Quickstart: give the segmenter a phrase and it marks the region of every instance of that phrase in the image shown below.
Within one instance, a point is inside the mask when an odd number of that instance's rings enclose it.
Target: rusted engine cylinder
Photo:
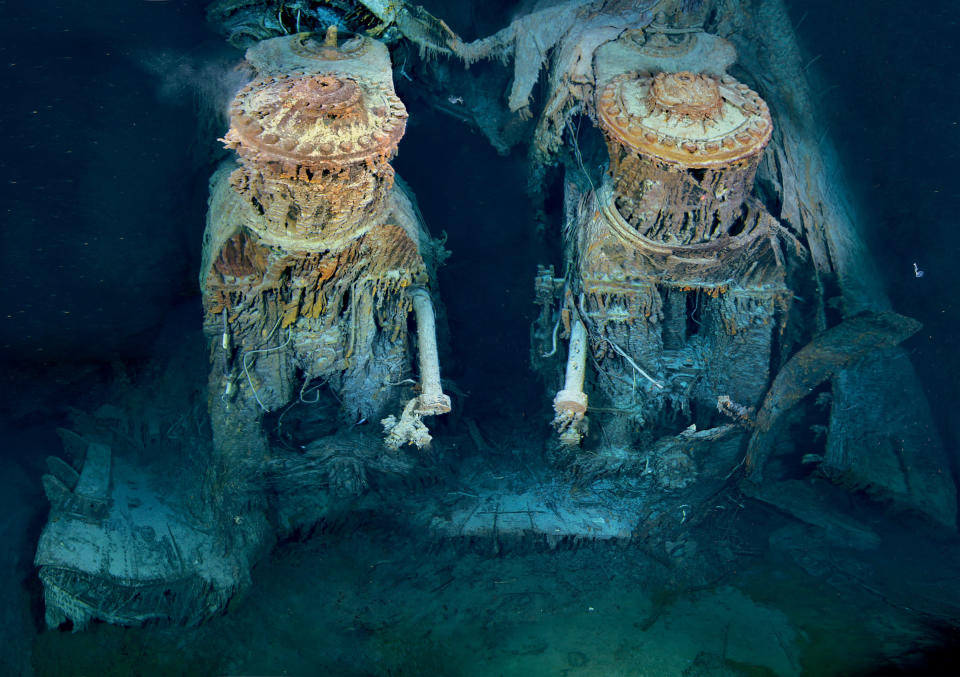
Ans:
[[[239,156],[242,164],[230,181],[261,217],[251,226],[266,243],[306,250],[339,249],[344,243],[363,234],[375,222],[373,217],[382,211],[395,175],[389,163],[405,130],[406,110],[399,98],[377,82],[332,71],[321,74],[290,76],[283,74],[264,76],[242,88],[231,106],[231,127],[224,140]]]
[[[751,188],[763,149],[771,138],[772,126],[768,108],[759,95],[727,75],[721,78],[687,72],[650,74],[635,71],[615,77],[603,88],[596,103],[599,121],[608,143],[616,209],[640,236],[657,243],[672,245],[700,244],[737,233],[742,226],[743,203]]]
[[[393,419],[390,440],[422,446],[431,439],[419,418],[441,412],[403,403],[421,402],[405,384],[411,372],[410,324],[411,290],[421,288],[426,305],[434,272],[429,237],[412,197],[388,164],[405,129],[406,110],[394,92],[387,46],[361,36],[342,41],[333,28],[324,37],[302,34],[265,40],[248,50],[247,57],[258,77],[238,93],[231,107],[231,126],[223,142],[237,153],[239,162],[226,164],[212,179],[200,280],[213,362],[209,383],[214,446],[223,458],[224,476],[243,465],[243,458],[267,455],[269,446],[261,418],[289,404],[300,384],[299,404],[314,404],[321,385],[330,389],[340,406],[340,421]],[[434,323],[417,322],[420,351],[435,345]],[[438,384],[434,399],[440,402],[439,367],[435,359],[420,379]]]

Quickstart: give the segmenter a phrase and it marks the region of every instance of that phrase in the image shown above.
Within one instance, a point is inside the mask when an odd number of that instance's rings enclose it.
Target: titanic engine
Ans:
[[[553,400],[561,445],[575,451],[585,432],[589,399],[582,388],[589,354],[598,370],[593,407],[615,413],[604,425],[604,444],[589,460],[601,472],[633,465],[654,474],[661,485],[681,488],[697,478],[692,451],[699,438],[715,441],[732,431],[732,427],[711,429],[720,412],[755,409],[768,385],[773,336],[785,316],[789,298],[777,223],[750,193],[760,156],[772,133],[768,107],[748,88],[732,79],[685,72],[675,73],[627,72],[597,84],[597,115],[610,152],[610,172],[594,194],[579,197],[571,181],[566,199],[578,206],[570,211],[567,284],[551,279],[547,270],[537,287],[559,289],[564,303],[557,317],[570,341],[563,388]],[[540,325],[534,355],[554,354],[556,331]],[[688,432],[675,442],[657,441],[664,433]],[[653,446],[652,454],[639,458],[630,450]]]
[[[261,42],[246,52],[256,77],[238,92],[230,108],[230,128],[223,141],[239,158],[220,167],[212,177],[200,280],[210,355],[208,404],[213,443],[194,496],[183,497],[184,505],[171,505],[171,496],[142,491],[134,479],[122,485],[108,445],[92,443],[79,451],[82,473],[57,460],[45,480],[56,517],[43,533],[36,560],[44,580],[48,624],[55,626],[67,618],[80,627],[93,618],[129,625],[160,617],[195,622],[217,611],[244,582],[254,558],[277,537],[318,522],[338,498],[346,500],[365,492],[368,472],[406,473],[416,464],[406,447],[422,448],[432,440],[423,418],[446,413],[452,408],[440,382],[433,285],[440,246],[430,240],[413,199],[388,164],[405,130],[406,109],[394,93],[387,47],[366,36],[340,39],[334,26],[325,35],[281,37]],[[379,436],[355,424],[368,419],[383,426]],[[302,417],[290,409],[301,402],[314,411]]]
[[[224,611],[232,598],[250,585],[250,570],[278,541],[305,535],[329,517],[363,509],[400,515],[424,535],[498,553],[513,543],[618,542],[668,560],[691,531],[717,518],[718,496],[748,496],[804,520],[820,498],[800,479],[811,477],[953,530],[956,521],[955,488],[923,394],[900,343],[920,324],[892,311],[869,263],[842,180],[828,181],[839,160],[819,130],[793,31],[780,1],[574,0],[540,5],[492,36],[466,43],[441,19],[405,2],[287,3],[217,0],[207,14],[232,45],[243,48],[249,80],[228,103],[227,158],[212,174],[199,277],[208,368],[206,392],[187,425],[172,410],[161,425],[147,424],[136,401],[77,415],[74,430],[61,430],[65,459],[51,458],[43,483],[52,508],[36,552],[49,626],[166,621],[194,625]],[[465,448],[486,447],[472,420],[460,420],[441,375],[450,348],[444,309],[459,302],[436,282],[449,251],[428,233],[413,193],[392,168],[409,119],[404,87],[440,113],[453,113],[503,153],[527,143],[529,195],[544,223],[529,225],[555,248],[555,262],[530,261],[532,304],[528,375],[544,384],[536,469],[477,470]],[[483,70],[465,67],[491,58],[510,65],[506,102]],[[808,448],[794,438],[798,429],[817,429],[820,446]],[[450,101],[439,84],[452,82],[466,95]]]

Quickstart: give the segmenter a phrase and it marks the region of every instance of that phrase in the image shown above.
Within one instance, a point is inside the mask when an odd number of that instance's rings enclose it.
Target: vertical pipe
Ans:
[[[414,288],[410,293],[417,320],[417,331],[421,387],[421,391],[416,408],[418,413],[426,415],[446,414],[451,408],[450,398],[441,391],[438,351],[436,340],[436,328],[434,311],[429,293],[424,288]]]
[[[559,413],[568,412],[572,414],[581,416],[587,411],[587,397],[583,390],[585,378],[585,374],[587,350],[587,335],[585,327],[579,319],[575,319],[571,330],[564,388],[558,392],[554,400],[554,409]]]

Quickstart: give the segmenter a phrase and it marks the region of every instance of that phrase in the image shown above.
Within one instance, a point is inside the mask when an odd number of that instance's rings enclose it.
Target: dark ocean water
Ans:
[[[418,548],[416,536],[375,520],[328,539],[286,545],[255,571],[253,591],[225,616],[195,630],[159,627],[130,630],[100,624],[78,634],[44,629],[40,586],[31,562],[48,507],[39,483],[45,457],[61,450],[54,428],[68,423],[69,408],[96,409],[121,373],[139,374],[148,364],[196,346],[197,383],[207,379],[197,278],[209,174],[222,155],[215,113],[240,78],[234,67],[243,58],[206,24],[201,0],[109,0],[93,3],[0,1],[0,66],[5,74],[0,120],[4,142],[0,171],[4,191],[0,261],[0,446],[5,468],[0,485],[3,547],[0,576],[0,672],[7,674],[323,674],[472,675],[771,674],[750,661],[758,655],[797,674],[960,674],[954,654],[960,618],[927,624],[895,586],[873,594],[816,579],[792,563],[755,558],[713,590],[671,594],[665,580],[653,585],[626,550],[596,548],[498,557]],[[794,0],[789,8],[806,52],[824,123],[842,158],[863,233],[894,309],[922,321],[924,329],[905,344],[922,382],[955,473],[960,463],[960,325],[958,304],[960,260],[960,88],[960,1]],[[500,157],[477,130],[414,101],[395,167],[414,190],[431,233],[446,231],[453,256],[440,274],[453,354],[445,368],[463,392],[469,416],[502,445],[540,446],[546,406],[542,384],[529,372],[529,327],[534,315],[532,281],[537,263],[560,263],[557,243],[537,237],[526,185],[526,158],[521,150]],[[931,576],[957,587],[960,579],[943,564],[958,545],[938,534],[927,549],[906,545],[885,561],[861,564],[886,582]],[[467,39],[489,34],[508,24],[513,3],[425,2]],[[730,663],[682,673],[706,646],[716,655],[720,647],[744,672],[726,672]],[[877,526],[892,543],[911,544],[908,527]],[[799,656],[777,648],[781,643],[805,647]],[[753,523],[736,525],[748,540]]]
[[[960,379],[956,378],[960,348],[957,342],[958,284],[952,277],[960,247],[955,207],[960,195],[953,168],[960,159],[960,105],[955,88],[947,83],[960,66],[960,49],[954,36],[960,25],[960,5],[954,2],[907,3],[902,2],[792,2],[791,13],[800,24],[800,34],[822,88],[820,97],[831,134],[845,162],[846,173],[864,217],[860,225],[895,309],[920,319],[926,328],[907,343],[945,436],[956,451],[960,434],[960,419],[948,404],[960,396]],[[915,261],[925,274],[917,279],[912,266]]]

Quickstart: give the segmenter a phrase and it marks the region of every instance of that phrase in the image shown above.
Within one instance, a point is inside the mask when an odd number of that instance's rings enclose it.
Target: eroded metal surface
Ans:
[[[830,481],[953,523],[955,496],[908,365],[892,347],[917,327],[893,313],[856,316],[855,311],[885,304],[869,274],[847,204],[827,182],[807,90],[792,91],[801,76],[785,16],[768,9],[755,15],[736,2],[711,15],[705,3],[564,1],[523,16],[490,37],[465,44],[441,21],[406,3],[338,1],[322,9],[308,4],[226,0],[209,8],[235,44],[251,45],[246,58],[257,74],[233,100],[225,143],[237,156],[213,176],[200,277],[210,361],[208,403],[213,445],[194,498],[156,489],[102,445],[82,463],[52,462],[43,483],[53,511],[36,558],[48,593],[48,623],[169,619],[192,624],[218,612],[247,581],[249,568],[273,537],[315,523],[337,504],[365,494],[374,475],[408,477],[431,438],[425,419],[451,410],[438,373],[436,268],[444,250],[430,240],[412,197],[389,165],[407,126],[407,109],[395,93],[390,55],[376,35],[454,54],[468,64],[481,59],[513,60],[513,81],[498,119],[530,124],[531,192],[542,191],[547,167],[566,157],[561,271],[542,265],[534,285],[539,312],[532,329],[532,367],[549,387],[555,433],[546,446],[548,480],[530,471],[470,476],[470,492],[445,492],[423,499],[418,524],[445,538],[580,540],[631,540],[670,554],[680,535],[715,511],[722,491],[736,505],[736,484],[745,469],[754,483],[776,444],[789,447],[775,425],[789,412],[811,427],[829,422],[824,455],[803,454]],[[805,484],[777,476],[769,486],[741,486],[804,521],[847,537],[857,526],[819,517],[818,496]],[[602,175],[585,166],[572,118],[592,122],[607,151]],[[884,383],[913,394],[895,418],[877,412],[892,405]],[[544,65],[549,69],[542,102],[531,97]],[[336,27],[324,33],[299,32],[299,23]],[[205,505],[193,520],[181,520],[196,499]],[[490,132],[477,110],[461,117]],[[808,396],[830,378],[831,395]],[[345,35],[341,29],[362,24],[367,35]],[[876,450],[869,458],[860,446],[866,438]],[[287,433],[302,422],[303,438]],[[876,546],[869,531],[862,547]]]

